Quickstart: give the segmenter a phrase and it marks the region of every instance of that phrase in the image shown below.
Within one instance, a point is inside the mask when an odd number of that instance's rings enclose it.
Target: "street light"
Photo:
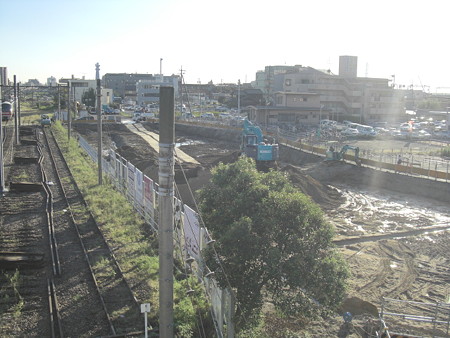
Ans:
[[[446,107],[446,116],[447,130],[447,134],[450,134],[450,127],[449,112],[450,107]]]
[[[324,107],[324,105],[320,105],[319,116],[319,137],[321,137],[321,126],[322,126],[321,122],[322,118],[321,119],[322,110]]]

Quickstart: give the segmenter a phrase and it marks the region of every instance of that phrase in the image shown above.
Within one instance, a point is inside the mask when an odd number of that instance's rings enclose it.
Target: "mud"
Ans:
[[[384,297],[420,302],[445,303],[450,302],[450,231],[445,231],[406,235],[407,231],[417,229],[432,229],[436,226],[450,227],[449,200],[445,199],[450,190],[445,183],[424,181],[398,175],[360,168],[348,163],[326,164],[312,154],[284,155],[279,169],[288,174],[292,183],[321,207],[334,228],[339,239],[354,238],[353,244],[340,245],[339,249],[347,260],[352,272],[347,298],[341,308],[341,313],[326,319],[302,324],[302,334],[312,337],[361,337],[380,312]],[[183,151],[197,159],[202,165],[190,169],[192,174],[185,184],[179,175],[177,186],[185,203],[195,208],[195,199],[191,193],[202,187],[210,178],[210,169],[219,162],[228,163],[235,161],[239,153],[236,135],[228,136],[224,131],[210,130],[202,134],[193,128],[177,128],[177,141]],[[106,142],[114,141],[119,153],[132,162],[147,175],[157,180],[157,155],[139,138],[129,133],[123,126],[117,125],[109,130]],[[398,332],[407,332],[418,335],[430,335],[430,325],[393,318],[386,318],[387,323]],[[77,131],[92,141],[95,126],[90,129],[76,127]],[[352,323],[346,325],[340,315],[347,310],[355,315]],[[445,336],[445,328],[437,327],[436,335]],[[421,193],[426,190],[439,192],[430,198],[429,193]],[[409,309],[421,314],[421,306]],[[405,309],[400,308],[391,310],[401,312]],[[188,142],[195,139],[202,142]],[[302,157],[304,164],[299,166]]]

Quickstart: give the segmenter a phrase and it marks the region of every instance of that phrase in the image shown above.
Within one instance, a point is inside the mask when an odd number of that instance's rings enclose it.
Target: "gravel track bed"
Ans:
[[[54,204],[54,224],[58,246],[59,258],[61,266],[61,276],[54,280],[64,333],[74,337],[90,337],[107,335],[111,333],[108,328],[108,323],[99,298],[75,228],[69,213],[67,203],[55,169],[53,165],[49,148],[45,142],[44,135],[40,134],[39,142],[41,143],[44,159],[43,165],[45,169],[47,182],[53,182],[50,186]],[[55,151],[53,155],[56,163],[63,161]],[[48,133],[50,139],[52,134]]]
[[[84,313],[88,318],[84,320],[95,323],[104,323],[101,327],[109,327],[103,309],[97,310],[94,309],[101,306],[97,291],[91,277],[84,277],[80,283],[72,282],[82,274],[75,272],[76,268],[83,265],[74,261],[78,258],[84,261],[84,266],[88,266],[81,245],[77,242],[79,247],[76,255],[73,254],[75,241],[64,240],[70,235],[78,237],[75,233],[79,232],[90,263],[93,267],[93,272],[107,311],[115,329],[116,334],[121,333],[134,332],[142,330],[142,317],[133,295],[117,266],[109,250],[95,221],[89,211],[57,146],[50,133],[46,131],[49,141],[49,145],[53,154],[58,172],[60,176],[63,188],[58,185],[52,186],[52,191],[58,189],[62,199],[64,189],[73,217],[73,219],[68,211],[57,220],[58,238],[60,249],[61,258],[64,263],[62,267],[65,275],[71,276],[67,285],[63,284],[62,288],[57,286],[61,294],[67,293],[60,298],[66,299],[71,296],[69,291],[75,287],[81,288],[83,280],[90,283],[88,295],[91,297],[84,297],[83,290],[78,290],[74,293],[79,301],[79,309],[76,313]],[[93,306],[86,304],[95,293],[98,303]],[[67,203],[64,196],[64,201],[55,200],[56,204],[61,204],[67,208]],[[70,313],[62,311],[72,317],[74,316],[73,305]],[[57,176],[48,178],[56,182]],[[103,318],[99,318],[103,311]],[[86,274],[89,269],[85,267]]]
[[[0,336],[4,337],[23,336],[45,337],[50,335],[47,295],[47,278],[51,277],[50,261],[47,224],[45,209],[46,201],[46,195],[44,191],[38,192],[9,192],[2,199],[0,205],[0,251],[15,252],[39,253],[44,254],[44,263],[43,267],[26,268],[22,267],[20,271],[12,270],[0,270]],[[7,171],[8,175],[5,181],[38,183],[42,182],[42,175],[38,163],[14,164],[9,163]],[[13,148],[23,157],[38,157],[39,154],[33,147],[17,145]]]

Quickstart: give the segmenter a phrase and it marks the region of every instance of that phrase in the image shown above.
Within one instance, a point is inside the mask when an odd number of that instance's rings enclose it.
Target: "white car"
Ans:
[[[359,131],[357,129],[353,128],[346,128],[341,131],[341,135],[343,136],[347,136],[352,137],[359,136]]]
[[[413,130],[415,131],[411,132],[411,138],[420,139],[427,139],[431,138],[431,134],[424,130]]]

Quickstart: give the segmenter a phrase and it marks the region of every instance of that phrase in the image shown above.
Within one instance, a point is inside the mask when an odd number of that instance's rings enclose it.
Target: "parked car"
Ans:
[[[200,117],[203,119],[214,119],[214,114],[212,113],[203,113]]]
[[[89,116],[84,116],[77,119],[78,120],[93,120],[95,119],[94,116],[88,115]]]
[[[428,132],[424,130],[415,130],[411,132],[411,138],[416,139],[427,139],[431,138],[431,134]]]
[[[341,131],[341,135],[344,136],[351,137],[355,137],[359,136],[359,131],[355,128],[346,128]]]

